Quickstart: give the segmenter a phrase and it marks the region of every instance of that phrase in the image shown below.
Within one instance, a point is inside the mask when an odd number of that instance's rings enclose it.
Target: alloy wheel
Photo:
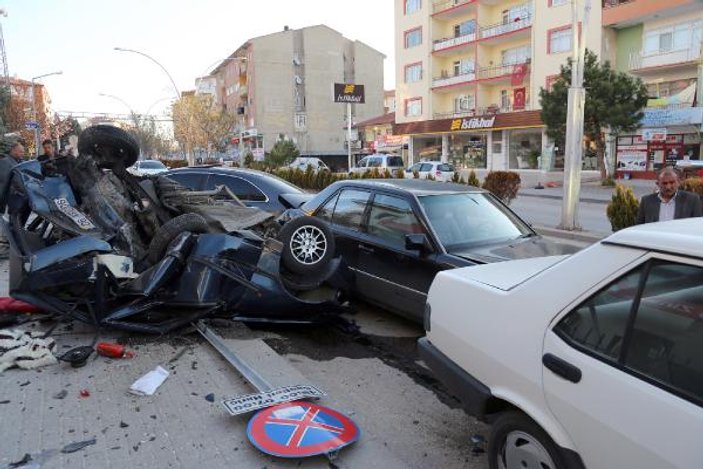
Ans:
[[[290,239],[290,246],[291,252],[297,261],[306,265],[313,265],[320,261],[325,255],[327,248],[327,240],[325,235],[321,229],[315,226],[309,225],[304,225],[294,231]]]

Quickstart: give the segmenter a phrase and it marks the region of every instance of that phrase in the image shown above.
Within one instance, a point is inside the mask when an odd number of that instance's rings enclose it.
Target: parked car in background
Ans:
[[[437,181],[444,182],[449,182],[453,180],[455,174],[455,170],[454,166],[448,163],[443,163],[439,161],[427,161],[423,162],[420,162],[413,165],[405,170],[407,178],[412,178],[417,171],[420,179],[426,179],[430,176]]]
[[[134,163],[131,167],[127,168],[127,171],[134,175],[139,177],[159,174],[168,171],[168,168],[161,162],[157,160],[141,160]]]
[[[352,294],[417,321],[421,321],[428,289],[437,272],[447,269],[519,258],[574,252],[574,248],[546,241],[493,195],[484,190],[464,185],[411,179],[386,180],[347,180],[334,183],[298,209],[285,212],[280,220],[284,221],[304,215],[311,215],[327,221],[335,235],[337,251],[344,259],[354,278]]]
[[[425,320],[427,337],[419,340],[422,357],[436,375],[463,401],[470,413],[493,424],[488,444],[490,468],[703,468],[700,436],[703,432],[703,251],[703,220],[695,218],[642,225],[620,231],[574,256],[547,257],[494,264],[439,273],[429,292]]]
[[[312,157],[298,157],[292,162],[288,166],[288,168],[293,169],[298,169],[302,171],[306,171],[309,165],[314,172],[323,171],[330,171],[330,169],[321,159]]]
[[[384,172],[387,168],[393,175],[398,170],[404,169],[404,164],[403,160],[400,156],[384,154],[372,154],[361,159],[356,166],[349,170],[349,175],[357,174],[361,174],[372,171],[374,169],[380,172]]]
[[[274,175],[257,170],[225,167],[190,167],[186,168],[175,169],[163,174],[190,189],[196,191],[204,191],[213,190],[218,186],[224,185],[246,205],[275,213],[279,213],[287,209],[298,207],[314,195],[305,192],[300,188]]]

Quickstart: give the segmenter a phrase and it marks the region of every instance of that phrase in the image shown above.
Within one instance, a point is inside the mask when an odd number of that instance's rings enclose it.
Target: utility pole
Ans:
[[[581,174],[583,147],[584,113],[586,93],[583,84],[585,61],[585,42],[583,38],[590,13],[590,0],[586,0],[583,23],[584,34],[579,34],[577,5],[575,0],[571,0],[572,14],[572,65],[571,84],[568,91],[566,131],[564,173],[564,187],[561,222],[559,228],[571,231],[580,229],[577,218],[581,181]]]
[[[348,145],[347,143],[348,151],[348,171],[351,171],[352,165],[352,104],[348,102],[347,105],[347,137]]]

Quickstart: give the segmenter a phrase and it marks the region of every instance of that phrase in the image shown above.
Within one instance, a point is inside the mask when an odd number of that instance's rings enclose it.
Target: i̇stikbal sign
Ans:
[[[334,102],[339,103],[350,103],[354,104],[365,103],[364,85],[352,84],[346,84],[334,83]]]
[[[450,130],[453,131],[463,130],[484,129],[493,128],[495,121],[495,116],[491,116],[493,117],[485,118],[479,117],[458,119],[454,119],[451,121]]]

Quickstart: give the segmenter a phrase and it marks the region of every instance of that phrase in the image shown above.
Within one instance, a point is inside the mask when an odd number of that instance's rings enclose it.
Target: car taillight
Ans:
[[[440,177],[442,176],[442,172],[438,170],[436,172],[436,176]]]

